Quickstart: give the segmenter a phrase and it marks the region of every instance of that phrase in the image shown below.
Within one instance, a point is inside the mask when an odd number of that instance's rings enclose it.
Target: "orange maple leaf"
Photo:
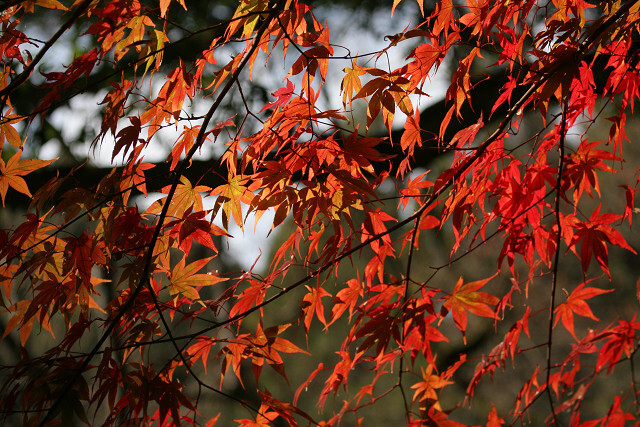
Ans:
[[[488,293],[476,292],[495,276],[492,276],[488,278],[464,284],[461,276],[457,282],[451,295],[444,298],[445,301],[442,308],[442,314],[445,315],[451,310],[455,325],[465,334],[467,323],[467,311],[479,316],[494,318],[495,314],[494,310],[489,305],[495,305],[499,302],[498,298]]]
[[[352,279],[347,282],[348,287],[341,289],[333,300],[332,317],[331,324],[338,320],[347,309],[349,309],[349,321],[351,319],[359,297],[363,296],[363,289],[359,279]]]
[[[313,287],[305,286],[309,292],[303,299],[302,306],[303,306],[302,311],[304,315],[304,323],[305,329],[308,333],[310,326],[314,313],[320,321],[326,328],[327,324],[324,314],[324,308],[320,298],[332,295],[321,287]]]
[[[454,382],[441,378],[441,376],[433,373],[433,365],[429,364],[426,369],[421,368],[422,374],[422,380],[410,387],[416,389],[413,398],[413,402],[419,401],[422,407],[424,401],[432,401],[434,409],[441,410],[436,390],[446,386]]]
[[[17,191],[26,195],[32,197],[26,182],[22,177],[38,169],[45,167],[57,159],[47,160],[28,159],[24,160],[20,160],[22,150],[18,150],[5,164],[4,159],[0,158],[0,195],[3,207],[5,206],[5,197],[9,187],[11,187]]]

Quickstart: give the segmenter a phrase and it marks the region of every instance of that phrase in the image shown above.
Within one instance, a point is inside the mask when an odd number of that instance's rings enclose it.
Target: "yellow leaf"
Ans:
[[[223,227],[228,230],[228,220],[231,215],[238,226],[242,228],[243,223],[242,216],[242,204],[250,204],[253,199],[253,194],[242,184],[243,178],[240,176],[229,177],[228,183],[215,188],[210,194],[220,196],[216,202],[215,213],[222,205],[223,209]]]
[[[341,90],[343,97],[343,105],[347,106],[346,105],[347,98],[349,101],[349,105],[351,106],[354,91],[356,94],[361,90],[362,86],[359,76],[365,74],[364,68],[360,67],[354,63],[354,68],[349,68],[347,67],[343,69],[345,76],[343,79],[341,86]]]
[[[198,291],[201,287],[213,285],[219,282],[228,280],[228,278],[220,277],[212,273],[200,274],[194,274],[203,268],[213,257],[203,258],[185,266],[186,254],[172,270],[170,283],[168,287],[172,297],[176,297],[179,293],[190,299],[195,301],[200,299]]]

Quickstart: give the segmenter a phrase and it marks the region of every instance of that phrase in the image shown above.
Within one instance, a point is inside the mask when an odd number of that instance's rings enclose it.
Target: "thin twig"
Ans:
[[[548,330],[547,349],[546,392],[555,426],[559,424],[556,417],[553,399],[549,385],[551,370],[551,357],[554,320],[555,300],[557,285],[562,230],[560,206],[562,195],[563,170],[564,166],[564,149],[567,119],[568,99],[563,102],[563,110],[560,133],[559,145],[558,176],[556,184],[555,213],[555,222],[557,229],[555,254],[554,259],[552,283],[550,299]]]

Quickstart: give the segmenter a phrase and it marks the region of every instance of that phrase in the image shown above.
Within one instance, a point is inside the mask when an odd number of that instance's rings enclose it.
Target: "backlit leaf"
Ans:
[[[34,171],[44,167],[50,164],[57,159],[49,160],[30,159],[20,160],[22,150],[19,150],[6,162],[0,157],[0,195],[4,207],[5,197],[9,188],[10,187],[17,191],[30,197],[32,196],[29,190],[26,182],[22,177]]]

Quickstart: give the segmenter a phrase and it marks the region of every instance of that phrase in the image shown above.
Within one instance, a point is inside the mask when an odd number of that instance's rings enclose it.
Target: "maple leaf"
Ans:
[[[241,427],[268,427],[273,425],[273,423],[279,416],[278,412],[272,411],[266,404],[262,404],[255,419],[234,419]]]
[[[199,359],[201,359],[203,365],[205,376],[207,372],[207,367],[208,363],[207,360],[212,347],[217,343],[217,340],[204,336],[199,336],[196,343],[187,348],[186,353],[194,360],[194,364]]]
[[[602,141],[596,141],[592,142],[582,141],[579,146],[577,151],[569,156],[566,168],[567,177],[574,188],[573,198],[576,206],[584,191],[593,199],[592,188],[600,196],[600,191],[597,171],[616,172],[613,168],[604,163],[605,160],[610,161],[617,161],[622,160],[609,151],[595,149]]]
[[[442,409],[438,400],[438,396],[436,390],[445,387],[446,385],[453,384],[453,381],[445,380],[439,375],[433,373],[434,365],[429,364],[426,369],[421,367],[422,375],[422,381],[418,382],[410,387],[416,389],[413,398],[413,403],[419,401],[421,407],[427,407],[425,401],[431,401],[433,406],[436,410],[441,411]]]
[[[407,184],[406,188],[401,189],[400,193],[403,197],[400,199],[399,206],[402,205],[403,209],[406,209],[408,202],[412,199],[416,201],[417,203],[421,203],[421,199],[423,195],[421,190],[434,186],[433,182],[426,180],[425,178],[430,171],[426,171],[412,179],[410,178]]]
[[[332,296],[328,292],[321,287],[314,287],[304,286],[310,292],[305,295],[301,304],[302,308],[302,312],[301,315],[304,315],[304,323],[305,329],[308,333],[314,313],[320,321],[326,328],[327,324],[324,313],[324,307],[321,300],[323,297]]]
[[[138,137],[141,131],[141,124],[140,119],[136,116],[129,117],[131,125],[121,129],[116,136],[116,140],[112,154],[112,162],[124,147],[123,158],[124,158],[130,150],[135,148],[138,143],[142,143],[146,142]]]
[[[130,46],[135,45],[143,40],[146,32],[146,27],[156,27],[151,18],[145,15],[137,15],[131,17],[129,21],[127,22],[126,27],[130,30],[127,36],[118,41],[115,46],[114,52],[114,56],[117,62],[128,52]]]
[[[367,212],[367,217],[362,225],[363,231],[360,241],[365,241],[373,236],[382,235],[382,243],[392,250],[391,240],[389,236],[385,233],[387,229],[384,223],[386,221],[398,221],[379,208],[374,211]],[[377,241],[370,243],[373,250],[381,255],[380,248],[380,243]]]
[[[407,75],[411,77],[411,89],[418,87],[422,88],[424,83],[429,76],[434,66],[437,68],[444,58],[447,50],[446,46],[433,45],[428,43],[422,43],[412,51],[408,58],[413,58],[414,60],[407,65]]]
[[[9,264],[5,264],[0,267],[0,285],[2,288],[4,293],[4,297],[0,298],[0,305],[5,308],[9,305],[6,301],[10,302],[12,298],[11,293],[13,282],[13,278],[15,277],[18,267],[17,265]]]
[[[408,155],[412,155],[416,146],[422,146],[422,142],[420,126],[420,119],[419,110],[416,109],[413,116],[408,116],[404,126],[404,131],[402,135],[400,143],[402,149],[408,152]],[[403,178],[405,170],[399,170],[397,175]]]
[[[361,88],[353,99],[359,99],[371,96],[367,106],[367,130],[382,109],[386,127],[390,130],[390,126],[392,122],[395,109],[395,101],[393,96],[390,91],[396,91],[404,94],[405,92],[401,85],[406,85],[410,81],[401,75],[399,71],[388,73],[382,70],[375,68],[367,68],[366,72],[376,77],[367,83]],[[400,97],[404,100],[404,95]]]
[[[266,284],[260,281],[253,280],[249,280],[250,286],[244,290],[237,296],[238,302],[234,304],[229,313],[229,317],[234,317],[240,313],[244,313],[250,309],[255,305],[262,303],[266,294],[267,288]]]
[[[131,185],[133,185],[146,196],[148,195],[147,191],[146,182],[145,171],[149,170],[155,167],[155,164],[147,163],[137,163],[135,164],[129,163],[127,167],[123,170],[123,186],[121,186],[122,190],[130,188]],[[130,181],[126,178],[130,176]]]
[[[20,341],[22,346],[24,346],[29,337],[35,321],[34,317],[26,319],[24,317],[31,303],[29,300],[21,300],[12,306],[10,310],[5,310],[8,312],[13,313],[11,317],[7,322],[3,331],[3,335],[0,339],[1,343],[7,335],[12,332],[15,328],[19,327],[20,333]]]
[[[272,95],[278,98],[276,101],[268,103],[264,106],[260,112],[261,113],[268,109],[275,109],[288,103],[294,93],[295,87],[291,81],[287,80],[287,84],[285,88],[281,88],[275,91]]]
[[[278,336],[288,329],[292,324],[285,324],[268,328],[264,330],[264,334],[263,338],[267,340],[270,347],[273,350],[285,353],[302,353],[307,355],[311,354],[303,350],[288,340]],[[258,337],[258,334],[255,335]]]
[[[229,38],[238,30],[242,27],[242,37],[250,38],[251,34],[254,30],[260,16],[260,12],[264,11],[268,6],[268,2],[264,1],[248,1],[246,2],[241,2],[234,14],[234,15],[226,29],[225,36]]]
[[[346,67],[342,70],[345,74],[341,84],[341,90],[343,97],[343,105],[347,105],[347,100],[348,98],[350,108],[351,107],[353,98],[353,92],[357,93],[361,90],[362,86],[360,76],[366,73],[366,69],[358,65],[354,62],[352,62],[353,68]]]
[[[363,289],[359,280],[355,279],[350,279],[347,283],[347,287],[338,291],[333,301],[332,315],[332,319],[328,326],[338,320],[347,309],[349,309],[349,320],[351,320],[358,299],[363,296]]]
[[[359,351],[365,351],[376,345],[375,354],[381,355],[392,340],[397,342],[400,341],[400,321],[392,315],[391,311],[395,308],[395,304],[384,304],[366,312],[366,315],[370,318],[356,333],[355,338],[367,337],[359,347]],[[389,297],[398,290],[389,290],[388,293],[383,293],[381,296]],[[371,301],[374,305],[376,301]],[[396,286],[391,288],[400,288]]]
[[[170,275],[170,282],[167,286],[172,297],[177,298],[178,295],[181,294],[193,301],[200,301],[199,289],[205,286],[210,286],[220,282],[228,280],[228,278],[221,277],[211,272],[205,274],[195,273],[206,266],[213,257],[210,257],[197,260],[186,266],[186,254],[172,269]]]
[[[222,205],[223,215],[222,220],[224,228],[228,230],[228,224],[230,216],[241,229],[243,225],[242,210],[242,204],[250,204],[253,199],[253,194],[242,184],[246,181],[240,176],[229,176],[227,184],[220,185],[211,191],[210,195],[219,195],[214,210],[214,215]]]
[[[632,413],[624,412],[621,404],[622,402],[620,396],[616,395],[614,398],[614,402],[611,406],[607,412],[606,416],[602,420],[602,426],[619,426],[626,425],[627,420],[637,420],[636,416]]]
[[[495,318],[495,312],[489,305],[495,305],[500,301],[497,297],[485,292],[476,292],[496,276],[492,276],[488,278],[464,284],[462,277],[460,277],[454,288],[453,292],[448,296],[441,299],[445,301],[442,308],[442,316],[451,311],[455,324],[464,335],[467,325],[467,312],[484,317]]]
[[[211,237],[212,235],[225,236],[231,237],[227,233],[204,218],[208,215],[208,211],[193,211],[193,207],[189,207],[185,212],[183,218],[175,220],[165,226],[172,229],[172,234],[177,234],[179,248],[186,254],[190,253],[192,243],[194,240],[202,245],[211,249],[217,253],[218,251]]]
[[[120,83],[116,82],[111,82],[112,89],[111,89],[100,103],[100,105],[107,104],[103,116],[101,127],[101,133],[103,134],[109,131],[115,135],[119,119],[124,113],[125,103],[129,95],[133,83],[129,80],[124,80]]]
[[[618,246],[636,254],[635,250],[630,247],[619,231],[608,224],[610,224],[621,219],[622,215],[612,214],[600,214],[600,209],[600,204],[592,213],[588,221],[580,222],[575,225],[575,232],[570,240],[569,247],[573,248],[579,241],[581,245],[580,252],[580,256],[583,272],[586,273],[593,255],[596,259],[607,276],[611,277],[608,266],[608,251],[607,242]]]
[[[394,12],[397,5],[403,0],[394,0],[392,7],[391,14],[392,17]]]
[[[198,185],[193,187],[187,177],[181,175],[180,182],[176,188],[174,195],[170,202],[170,206],[167,212],[168,217],[176,216],[177,217],[184,216],[188,210],[199,211],[203,210],[202,197],[200,193],[210,191],[210,187]],[[156,203],[150,207],[149,212],[153,212],[160,211],[161,203]],[[167,186],[162,189],[163,193],[167,194],[170,190],[171,186]]]
[[[593,313],[586,301],[587,300],[602,294],[613,292],[613,289],[605,290],[592,287],[584,287],[590,282],[594,280],[593,278],[582,283],[575,288],[567,298],[566,302],[559,305],[555,308],[556,317],[554,327],[561,320],[566,330],[570,332],[574,339],[578,340],[574,330],[574,314],[575,314],[595,320],[599,320]]]
[[[60,98],[63,90],[70,88],[82,75],[89,76],[92,70],[98,61],[98,49],[96,47],[87,53],[76,57],[70,65],[66,68],[65,72],[40,73],[48,80],[40,87],[46,88],[50,87],[51,91],[42,98],[39,107],[40,111],[45,111],[55,100]]]
[[[478,132],[484,125],[483,119],[481,114],[476,123],[459,131],[453,136],[451,140],[447,146],[461,148],[470,147],[474,140]]]
[[[513,76],[508,76],[508,81],[503,85],[502,92],[494,104],[491,110],[490,118],[498,107],[499,108],[506,100],[507,105],[511,105],[511,96],[513,92],[517,85],[517,80],[512,77]]]
[[[35,1],[25,2],[28,3],[33,3],[30,5],[28,4],[24,6],[28,9],[33,8],[33,4],[43,7],[53,9],[57,9],[65,11],[69,9],[57,0],[33,0]]]
[[[91,270],[94,265],[104,265],[106,262],[106,258],[99,246],[95,244],[85,230],[79,238],[71,237],[63,239],[68,243],[65,247],[66,256],[64,260],[64,271],[69,272],[73,266],[77,269],[83,282],[88,286],[91,282]]]
[[[620,320],[616,326],[601,334],[601,336],[606,336],[608,338],[598,353],[596,365],[596,371],[601,370],[606,364],[610,365],[606,373],[609,374],[620,360],[623,353],[630,359],[635,349],[635,344],[637,340],[636,331],[640,329],[640,323],[636,321],[636,314],[630,322],[628,321]]]
[[[437,17],[436,21],[434,25],[433,30],[434,36],[438,36],[443,31],[445,35],[449,32],[449,28],[452,24],[453,10],[453,5],[452,0],[443,0],[438,2],[436,7]]]
[[[34,171],[42,168],[50,164],[57,159],[47,160],[27,159],[19,160],[23,150],[19,150],[6,162],[0,157],[0,195],[3,207],[5,206],[5,197],[9,187],[32,198],[26,182],[22,177]]]
[[[337,393],[340,386],[347,383],[349,374],[362,356],[363,352],[358,352],[352,358],[348,351],[341,350],[335,353],[339,355],[340,360],[334,367],[333,371],[325,382],[325,386],[322,391],[318,400],[317,406],[321,409],[323,409],[328,395],[332,392]]]
[[[17,246],[19,248],[23,248],[26,244],[31,245],[33,241],[37,238],[37,234],[40,227],[46,216],[40,217],[32,213],[26,215],[27,219],[15,229],[9,241],[13,245]]]
[[[627,185],[621,185],[620,187],[625,189],[625,193],[626,201],[625,211],[623,215],[623,219],[627,218],[629,222],[629,226],[633,225],[632,224],[632,217],[635,210],[634,203],[635,194],[639,189],[633,189]]]
[[[492,409],[488,416],[488,421],[486,425],[488,427],[499,427],[505,424],[505,423],[504,419],[500,418],[497,413],[497,411],[495,407],[492,402]]]
[[[466,425],[459,422],[450,419],[448,414],[449,413],[437,410],[434,406],[430,406],[427,413],[426,417],[422,419],[416,419],[412,417],[409,426],[412,427],[420,427],[426,425],[431,425],[439,427],[463,427]]]
[[[12,115],[5,115],[4,119],[0,124],[0,150],[2,150],[5,141],[9,143],[12,146],[18,149],[21,149],[23,144],[19,134],[13,124],[17,123],[23,119]]]
[[[447,89],[446,98],[448,100],[452,100],[453,104],[452,108],[455,108],[455,111],[458,118],[462,118],[461,111],[462,105],[466,102],[470,104],[471,103],[470,96],[471,83],[470,74],[470,68],[476,56],[481,56],[479,48],[473,48],[471,51],[463,60],[459,61],[458,67],[454,73],[451,86]]]
[[[346,164],[345,168],[351,170],[351,174],[353,178],[357,178],[362,177],[361,169],[365,170],[370,173],[375,174],[375,169],[370,161],[380,162],[391,158],[392,156],[384,155],[374,148],[384,141],[380,138],[361,137],[358,133],[358,126],[354,131],[342,140],[342,152],[339,154],[343,157],[342,161]],[[332,163],[327,160],[328,163]]]

